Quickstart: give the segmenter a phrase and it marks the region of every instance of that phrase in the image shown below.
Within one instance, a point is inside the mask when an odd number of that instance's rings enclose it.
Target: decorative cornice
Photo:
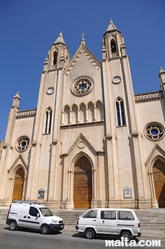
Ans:
[[[158,100],[162,98],[163,98],[163,94],[162,91],[157,91],[159,92],[153,92],[140,94],[136,94],[135,96],[135,100],[136,104],[138,102],[142,102],[151,101]]]
[[[17,118],[31,117],[36,115],[36,109],[32,109],[32,110],[21,111],[17,112],[16,117]]]

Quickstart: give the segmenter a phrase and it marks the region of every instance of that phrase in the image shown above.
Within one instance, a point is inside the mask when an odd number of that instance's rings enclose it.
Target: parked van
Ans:
[[[6,224],[8,224],[11,231],[16,230],[18,227],[23,228],[28,228],[40,230],[42,234],[47,234],[51,232],[59,231],[63,229],[65,224],[64,223],[63,219],[57,216],[54,216],[48,208],[42,204],[38,204],[34,202],[20,201],[16,201],[10,205],[6,221]]]
[[[92,239],[98,234],[119,235],[117,236],[124,237],[125,240],[126,238],[130,240],[133,238],[141,236],[140,225],[140,223],[133,209],[122,209],[100,208],[94,208],[96,209],[91,209],[86,212],[78,218],[77,222],[76,229],[79,232],[85,233],[86,238],[91,239]]]

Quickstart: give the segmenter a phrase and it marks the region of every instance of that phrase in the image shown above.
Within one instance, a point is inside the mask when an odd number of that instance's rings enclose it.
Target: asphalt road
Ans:
[[[86,239],[83,235],[79,234],[76,232],[67,231],[63,230],[62,232],[57,234],[43,235],[38,232],[30,230],[23,230],[11,231],[6,227],[0,226],[0,249],[57,249],[55,248],[62,249],[93,249],[111,248],[105,246],[105,240],[113,239],[107,236],[100,236],[95,239],[91,240]],[[158,247],[164,249],[165,247],[165,242],[162,242],[162,247]],[[124,247],[110,247],[113,248],[129,248],[128,246]],[[129,247],[132,248],[140,248],[138,247]],[[145,246],[144,246],[143,248],[150,248]],[[149,247],[152,248],[156,248],[154,247]]]

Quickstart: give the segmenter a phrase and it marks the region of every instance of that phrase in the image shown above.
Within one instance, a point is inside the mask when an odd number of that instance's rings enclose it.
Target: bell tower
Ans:
[[[135,105],[133,87],[129,59],[129,57],[126,52],[126,48],[123,35],[114,24],[111,19],[108,28],[103,36],[102,55],[102,65],[103,83],[104,93],[105,115],[105,143],[107,152],[107,162],[108,172],[109,198],[109,206],[112,206],[113,201],[123,198],[123,204],[124,202],[123,193],[116,192],[116,189],[128,187],[132,190],[134,199],[138,208],[140,204],[139,196],[145,199],[145,190],[138,187],[142,184],[138,180],[143,178],[141,166],[142,167],[139,144],[137,141],[139,139],[137,129],[137,123],[135,109]],[[124,165],[120,158],[124,158],[127,154],[127,161],[124,167],[125,175],[129,175],[129,179],[133,178],[129,187],[128,185],[128,179],[122,179],[115,173],[124,170],[117,167],[120,165]]]
[[[120,51],[121,45],[124,41],[124,40],[121,33],[116,27],[113,22],[111,18],[110,21],[108,28],[103,36],[103,47],[105,48],[106,54],[106,59],[110,60],[111,59],[116,57],[121,56],[121,49]]]
[[[44,62],[43,72],[42,70],[41,76],[36,115],[33,135],[32,139],[32,143],[31,158],[29,164],[29,169],[28,188],[26,194],[27,199],[31,198],[34,199],[36,197],[31,195],[32,187],[36,187],[38,175],[36,173],[35,177],[33,173],[34,172],[40,171],[41,178],[45,178],[45,174],[39,159],[41,155],[46,154],[45,159],[46,165],[49,166],[49,173],[55,174],[56,156],[58,148],[60,132],[61,114],[63,92],[65,72],[65,69],[69,62],[69,52],[64,40],[62,32],[61,31],[58,37],[49,49],[48,54]],[[55,189],[52,187],[48,186],[48,190],[50,187],[50,191],[47,192],[47,198],[53,198],[54,193]],[[47,182],[49,182],[50,175],[47,173]],[[52,181],[49,183],[52,184]]]
[[[48,55],[46,59],[45,58],[44,66],[44,70],[51,70],[60,68],[62,66],[61,63],[61,59],[65,61],[64,66],[65,66],[65,68],[68,63],[70,58],[69,59],[69,54],[68,49],[65,43],[62,32],[61,31],[58,37],[52,45],[48,53]]]

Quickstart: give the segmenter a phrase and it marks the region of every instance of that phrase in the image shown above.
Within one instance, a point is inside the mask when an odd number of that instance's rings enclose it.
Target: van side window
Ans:
[[[39,211],[34,207],[30,207],[29,213],[32,217],[33,216],[37,217],[37,213],[39,213]]]
[[[84,213],[83,218],[97,218],[97,210],[92,210],[88,211],[85,215]]]
[[[101,211],[101,219],[115,220],[116,218],[116,212],[114,211]]]
[[[134,220],[133,214],[129,211],[118,211],[118,219],[121,220]]]

